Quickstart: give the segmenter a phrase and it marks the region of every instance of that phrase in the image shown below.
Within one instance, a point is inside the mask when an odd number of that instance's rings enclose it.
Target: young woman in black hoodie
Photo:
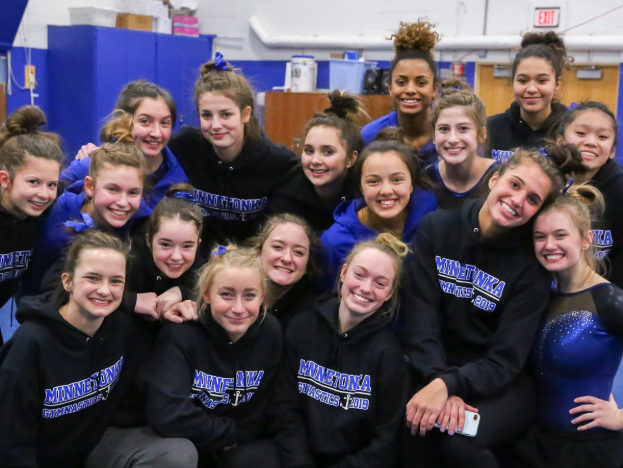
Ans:
[[[59,287],[54,296],[25,297],[20,303],[16,318],[23,324],[0,351],[0,397],[3,403],[0,413],[0,459],[5,467],[39,467],[80,466],[101,437],[113,412],[131,381],[130,376],[136,369],[135,348],[143,333],[134,315],[119,309],[125,283],[127,246],[114,236],[98,231],[92,230],[75,239],[67,254]]]
[[[284,204],[275,207],[275,212],[289,212],[299,215],[309,222],[314,230],[320,235],[334,223],[333,213],[339,203],[354,196],[355,187],[350,177],[350,170],[363,150],[363,139],[353,120],[367,117],[356,97],[335,89],[327,95],[331,105],[321,113],[317,113],[308,123],[305,131],[304,146],[299,166],[295,167],[285,184],[278,189],[279,193],[284,195],[278,199]]]
[[[438,211],[423,219],[415,245],[415,258],[405,290],[404,310],[407,327],[406,339],[409,356],[420,389],[407,404],[407,423],[413,437],[408,439],[408,466],[419,467],[441,466],[442,459],[447,466],[488,468],[499,466],[491,447],[528,428],[534,415],[534,399],[531,382],[522,372],[548,299],[549,278],[532,254],[530,219],[559,194],[565,183],[565,174],[585,170],[579,152],[572,144],[546,146],[547,157],[537,152],[518,150],[489,181],[490,193],[486,200],[467,201],[460,210]],[[465,408],[482,414],[478,434],[475,438],[448,436],[463,431]],[[449,434],[431,431],[437,421]]]
[[[504,113],[491,116],[488,120],[487,125],[489,144],[493,159],[502,162],[508,159],[516,148],[539,149],[544,145],[549,132],[554,128],[566,112],[566,107],[554,98],[561,85],[561,79],[564,69],[568,68],[570,60],[567,56],[566,49],[562,38],[552,31],[547,33],[529,33],[524,35],[520,50],[517,54],[512,66],[513,88],[515,100]]]
[[[168,312],[175,305],[191,299],[194,286],[196,273],[202,261],[196,257],[203,225],[203,216],[198,205],[193,203],[193,188],[187,184],[175,184],[156,206],[147,223],[145,235],[141,231],[133,240],[130,258],[128,279],[124,299],[131,308],[139,303],[160,316]],[[174,321],[183,321],[175,317],[181,311],[175,310],[167,317]]]
[[[272,395],[274,378],[280,363],[283,344],[281,329],[276,318],[266,314],[261,305],[266,291],[266,279],[258,255],[251,249],[228,250],[220,246],[201,271],[197,287],[199,321],[164,327],[158,338],[152,358],[139,380],[147,395],[147,419],[156,432],[163,437],[186,437],[195,444],[202,463],[210,467],[220,462],[220,466],[243,467],[257,466],[258,460],[265,466],[278,466],[277,451],[271,442],[263,439],[267,422],[266,411]]]
[[[602,103],[593,101],[586,101],[573,108],[564,118],[559,129],[559,137],[577,146],[581,153],[584,163],[590,169],[587,173],[574,175],[575,183],[588,183],[601,191],[605,200],[605,211],[593,226],[595,254],[597,260],[606,260],[607,265],[605,277],[623,289],[623,168],[614,158],[616,152],[618,128],[617,120],[613,113]]]
[[[204,224],[203,245],[208,248],[215,243],[240,242],[255,234],[259,224],[266,217],[277,197],[275,190],[286,181],[292,168],[297,164],[297,158],[291,151],[274,145],[264,134],[254,114],[254,102],[251,88],[246,79],[224,60],[221,54],[217,52],[216,59],[208,62],[200,68],[201,75],[195,84],[194,99],[202,123],[200,128],[184,127],[171,138],[169,145],[195,189],[196,203],[200,205],[205,217],[212,218]]]
[[[396,310],[398,285],[404,256],[408,250],[407,246],[390,234],[382,233],[375,240],[356,244],[341,269],[338,296],[326,296],[316,301],[313,308],[293,319],[286,333],[285,362],[281,370],[271,411],[274,420],[273,428],[284,468],[299,468],[350,467],[354,468],[393,467],[397,461],[397,439],[402,424],[408,388],[407,370],[400,346],[388,327]]]
[[[307,222],[298,216],[288,213],[271,216],[264,224],[257,235],[251,239],[253,248],[257,251],[260,256],[264,270],[267,276],[267,292],[265,300],[269,312],[276,316],[284,331],[295,315],[311,306],[316,296],[312,288],[318,277],[321,245],[318,237]]]
[[[38,218],[56,199],[60,168],[63,158],[58,135],[37,130],[46,123],[45,114],[36,106],[25,106],[18,109],[8,116],[5,124],[0,129],[0,307],[15,295],[20,277],[24,274],[32,260],[36,236]],[[0,333],[0,347],[3,342]]]

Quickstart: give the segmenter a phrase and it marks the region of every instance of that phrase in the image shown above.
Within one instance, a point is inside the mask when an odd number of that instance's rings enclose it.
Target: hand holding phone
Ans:
[[[467,410],[465,410],[465,420],[464,424],[463,431],[457,431],[456,433],[464,436],[473,437],[477,435],[477,433],[480,421],[480,414]],[[437,422],[434,426],[436,428],[441,428],[441,423]],[[449,430],[449,423],[447,424],[444,430]],[[448,432],[451,434],[453,432]]]

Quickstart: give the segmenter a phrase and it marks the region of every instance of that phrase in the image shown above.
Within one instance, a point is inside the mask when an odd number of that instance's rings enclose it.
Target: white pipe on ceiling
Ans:
[[[308,49],[329,49],[333,48],[344,49],[389,50],[393,49],[392,41],[374,36],[356,36],[352,37],[340,36],[271,36],[266,30],[257,17],[253,16],[249,20],[251,28],[265,46],[271,48]],[[465,36],[443,37],[440,42],[436,45],[435,50],[470,50],[474,49],[487,50],[507,50],[519,47],[521,39],[519,35],[510,36]],[[592,36],[571,35],[563,37],[568,50],[614,51],[623,53],[623,36]]]

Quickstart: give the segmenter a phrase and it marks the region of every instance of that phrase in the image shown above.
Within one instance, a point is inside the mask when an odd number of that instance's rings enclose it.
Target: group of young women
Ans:
[[[193,94],[202,125],[173,132],[177,107],[168,92],[145,80],[127,84],[102,132],[102,145],[86,144],[63,172],[59,136],[38,130],[46,118],[36,107],[23,107],[9,116],[0,134],[0,223],[2,227],[0,303],[17,296],[19,329],[0,349],[0,457],[4,467],[258,466],[277,467],[570,467],[597,461],[601,467],[619,467],[623,461],[623,416],[610,392],[623,352],[623,273],[620,223],[623,207],[623,171],[614,158],[618,126],[614,114],[599,102],[584,102],[569,110],[554,99],[568,61],[562,40],[556,34],[526,34],[512,67],[515,101],[506,113],[487,119],[482,101],[463,82],[440,82],[432,52],[439,37],[430,23],[401,24],[395,36],[390,89],[396,110],[359,130],[353,118],[366,114],[355,97],[336,90],[329,93],[330,106],[306,126],[303,154],[297,155],[268,141],[256,119],[253,96],[248,81],[219,55],[202,67]],[[477,434],[461,435],[472,412],[480,415]]]

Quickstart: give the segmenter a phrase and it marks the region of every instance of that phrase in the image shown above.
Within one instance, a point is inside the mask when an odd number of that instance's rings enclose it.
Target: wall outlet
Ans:
[[[35,72],[35,66],[30,66],[26,65],[25,68],[25,87],[28,89],[35,89],[36,85]]]

